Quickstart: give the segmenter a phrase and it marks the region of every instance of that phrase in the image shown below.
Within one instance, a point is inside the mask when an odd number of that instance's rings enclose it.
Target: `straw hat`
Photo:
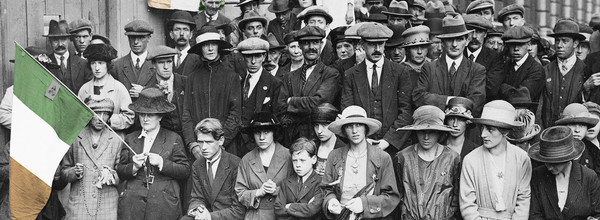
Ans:
[[[365,110],[361,106],[352,105],[344,109],[338,119],[332,122],[328,127],[328,129],[337,135],[342,137],[346,137],[345,133],[342,129],[343,125],[356,123],[365,125],[369,128],[366,137],[376,133],[380,130],[382,125],[380,121],[376,120],[377,119],[368,118]]]
[[[415,131],[432,130],[448,132],[455,130],[445,125],[444,122],[445,115],[443,111],[439,108],[435,106],[431,105],[423,105],[415,110],[413,114],[413,119],[414,123],[412,125],[408,125],[401,128],[395,129],[398,131]]]
[[[560,119],[555,122],[556,125],[560,125],[579,124],[587,125],[589,127],[594,127],[599,121],[599,119],[591,117],[591,113],[588,110],[583,104],[577,103],[571,103],[565,107],[561,114]]]
[[[585,148],[584,143],[580,140],[574,138],[571,129],[565,126],[555,126],[546,129],[541,133],[540,142],[533,145],[528,152],[529,157],[537,161],[545,163],[561,163],[573,160],[581,156]]]
[[[511,104],[506,101],[502,100],[494,100],[484,105],[481,117],[479,118],[475,118],[471,120],[473,123],[493,126],[503,128],[511,129],[518,126],[522,126],[523,123],[515,121],[516,115],[515,108]]]
[[[430,31],[429,27],[423,25],[419,25],[419,26],[412,27],[407,29],[403,32],[401,36],[403,40],[401,47],[407,47],[421,45],[428,45],[432,43],[429,38],[429,35]]]
[[[139,97],[136,101],[128,105],[129,109],[137,113],[155,113],[153,114],[167,113],[175,110],[175,105],[168,101],[166,96],[163,91],[157,88],[153,87],[144,88],[140,93]]]

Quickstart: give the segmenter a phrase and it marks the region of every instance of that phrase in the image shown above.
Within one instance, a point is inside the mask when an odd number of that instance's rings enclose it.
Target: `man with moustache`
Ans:
[[[321,7],[317,6],[312,6],[305,9],[305,10],[298,14],[298,19],[302,20],[306,26],[314,26],[318,27],[326,32],[329,28],[329,26],[333,20],[332,16],[328,12],[327,10]],[[328,66],[332,65],[335,61],[334,51],[333,45],[330,39],[324,38],[322,40],[320,51],[320,59],[324,64]]]
[[[412,27],[403,32],[402,35],[403,42],[399,46],[405,50],[406,50],[406,61],[400,64],[404,66],[409,70],[409,74],[411,81],[413,89],[421,72],[423,66],[427,61],[428,46],[432,43],[429,39],[429,32],[430,30],[427,26],[421,25],[420,26]]]
[[[285,45],[281,45],[273,34],[270,32],[267,38],[269,45],[268,52],[265,58],[263,65],[264,69],[272,75],[277,77],[278,79],[282,79],[290,71],[286,71],[284,68],[280,68],[280,60],[283,54],[283,50],[285,49]]]
[[[92,79],[92,74],[90,69],[86,67],[87,65],[85,60],[75,55],[71,54],[68,50],[69,37],[73,36],[69,32],[67,21],[63,20],[59,21],[51,20],[49,26],[48,34],[43,36],[50,40],[53,52],[47,56],[53,61],[51,62],[58,64],[61,68],[54,69],[50,69],[50,72],[72,91],[77,94],[82,85]]]
[[[393,34],[391,38],[387,41],[386,40],[385,49],[385,54],[387,58],[396,63],[401,63],[405,61],[406,59],[406,51],[404,47],[402,47],[403,42],[404,42],[401,36],[405,32],[406,28],[403,26],[397,25],[389,26],[389,27],[393,32]]]
[[[69,24],[69,31],[71,34],[71,40],[75,48],[76,55],[84,59],[83,53],[89,44],[90,46],[91,37],[93,34],[92,29],[92,25],[91,21],[84,19],[79,19],[74,21]]]
[[[399,26],[406,26],[406,25],[413,16],[408,10],[408,5],[406,1],[404,1],[392,0],[389,5],[388,9],[389,10],[381,12],[386,15],[387,15],[387,21],[388,26],[398,25]]]
[[[432,43],[429,47],[427,57],[432,61],[434,61],[438,59],[441,55],[443,51],[442,45],[441,43],[441,39],[437,38],[437,36],[443,34],[442,26],[443,18],[435,17],[426,17],[428,19],[422,24],[430,28],[430,35],[429,37]]]
[[[366,54],[366,59],[354,67],[346,71],[344,75],[344,79],[341,105],[344,109],[349,106],[356,105],[364,108],[367,112],[367,116],[382,122],[382,130],[369,136],[369,143],[393,155],[405,146],[405,142],[409,136],[409,132],[396,132],[396,129],[411,124],[412,118],[412,111],[410,94],[412,89],[408,68],[384,58],[383,51],[385,43],[392,35],[392,31],[384,25],[372,22],[368,22],[361,27],[357,33],[363,38],[360,43],[364,49]]]
[[[497,52],[498,53],[503,53],[504,49],[504,43],[502,39],[501,38],[505,30],[502,26],[497,26],[488,32],[484,41],[484,46],[489,48]]]
[[[433,105],[443,109],[450,99],[457,96],[468,98],[475,104],[473,110],[475,116],[479,115],[486,97],[485,84],[485,67],[464,57],[463,52],[469,41],[472,30],[467,30],[462,16],[458,14],[449,14],[443,20],[443,34],[436,36],[442,40],[444,52],[442,57],[435,61],[426,63],[423,67],[416,86],[413,91],[413,98],[416,106],[427,105]]]
[[[205,24],[211,21],[221,21],[218,23],[223,23],[230,24],[231,20],[219,12],[221,5],[221,0],[201,0],[200,12],[193,17],[196,28],[194,32],[198,32]]]
[[[176,56],[174,56],[173,65],[173,71],[179,74],[184,75],[189,75],[195,67],[200,58],[198,55],[189,53],[188,52],[191,47],[190,44],[190,39],[192,38],[192,34],[195,29],[196,25],[190,13],[186,11],[177,11],[172,14],[170,18],[167,22],[167,30],[170,30],[169,33],[170,38],[175,42],[175,48],[177,51]]]

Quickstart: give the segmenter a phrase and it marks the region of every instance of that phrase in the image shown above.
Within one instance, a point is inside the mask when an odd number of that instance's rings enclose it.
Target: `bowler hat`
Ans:
[[[344,35],[345,31],[350,27],[347,26],[340,26],[333,29],[329,32],[329,37],[331,40],[334,49],[338,42],[348,41],[349,39]]]
[[[310,17],[315,16],[321,16],[325,18],[327,24],[330,24],[333,20],[332,16],[330,15],[326,9],[321,6],[312,6],[308,7],[302,11],[297,15],[298,20],[304,20],[306,23]]]
[[[524,12],[525,10],[523,6],[518,4],[511,4],[501,9],[498,13],[498,21],[502,22],[504,17],[505,16],[507,15],[516,13],[522,15],[520,16],[524,16]]]
[[[108,112],[113,113],[114,109],[114,103],[111,99],[107,98],[102,99],[100,100],[94,99],[90,96],[87,100],[86,98],[85,104],[93,111],[98,112]]]
[[[571,37],[576,40],[582,41],[585,40],[585,36],[579,33],[579,26],[575,21],[568,19],[560,19],[555,25],[553,31],[555,33],[549,34],[547,35],[555,38],[563,36]]]
[[[432,130],[449,132],[455,130],[445,125],[444,122],[445,115],[443,111],[439,108],[435,106],[431,105],[423,105],[415,110],[413,114],[413,124],[409,125],[396,129],[398,131],[415,131]]]
[[[480,15],[476,14],[467,14],[463,16],[465,23],[467,27],[467,29],[475,28],[487,31],[493,28],[493,26],[492,22]]]
[[[474,31],[472,30],[467,30],[465,24],[464,20],[460,14],[448,14],[442,21],[442,26],[443,34],[436,36],[441,39],[444,38],[453,38],[466,35]]]
[[[388,41],[386,41],[385,47],[395,47],[401,45],[404,41],[404,39],[402,37],[403,34],[405,30],[406,30],[405,25],[391,25],[388,27],[392,30],[393,34]]]
[[[69,37],[70,35],[68,25],[66,20],[62,20],[58,21],[54,20],[51,20],[49,24],[49,30],[47,35],[43,35],[43,37]]]
[[[442,26],[443,20],[439,18],[428,18],[427,20],[423,22],[423,25],[429,27],[430,29],[430,34],[436,36],[443,34],[443,30]]]
[[[307,25],[296,33],[295,39],[298,41],[309,40],[322,40],[325,36],[325,30],[322,29],[318,27],[314,26]]]
[[[297,32],[297,31],[293,30],[295,31],[292,31],[284,35],[284,42],[286,45],[286,46],[291,43],[294,42],[298,41],[296,39],[295,41],[295,36]]]
[[[273,132],[277,132],[281,125],[280,124],[277,118],[272,113],[264,111],[260,111],[253,114],[249,123],[249,125],[241,129],[242,132],[251,135],[255,132],[263,129],[272,130]]]
[[[538,103],[536,102],[532,102],[530,95],[529,89],[527,87],[523,87],[515,88],[513,87],[508,89],[505,95],[504,99],[506,100],[512,105],[516,108],[526,108],[535,111],[536,108],[537,110]]]
[[[540,133],[541,127],[537,124],[535,124],[535,114],[528,109],[516,109],[516,116],[515,120],[524,124],[514,128],[508,133],[507,138],[511,143],[522,143],[529,140],[533,139],[536,135]]]
[[[429,38],[429,34],[430,30],[427,26],[420,25],[418,26],[412,27],[407,29],[403,32],[401,36],[403,40],[401,47],[407,47],[421,45],[426,45],[431,44],[431,42]]]
[[[470,99],[462,97],[454,97],[448,101],[448,103],[445,108],[445,113],[446,117],[460,117],[469,120],[473,119],[472,112],[474,104]]]
[[[339,111],[336,107],[329,103],[323,103],[317,107],[313,110],[311,115],[311,119],[313,123],[318,123],[329,124],[334,121],[338,118]]]
[[[495,100],[485,104],[480,118],[475,118],[471,120],[473,123],[493,126],[502,128],[511,129],[518,126],[522,126],[523,123],[515,121],[516,115],[515,108],[511,104],[506,101],[502,100]]]
[[[473,1],[467,6],[466,11],[467,14],[473,14],[477,13],[477,11],[489,8],[491,8],[492,12],[493,15],[494,11],[494,7],[495,5],[494,0],[477,0]]]
[[[581,156],[585,148],[584,143],[580,140],[574,138],[571,129],[566,126],[553,126],[542,131],[540,138],[540,142],[536,143],[529,149],[528,154],[531,159],[545,163],[562,163],[577,159]]]
[[[599,119],[591,117],[591,115],[587,108],[583,104],[577,103],[571,103],[564,108],[559,120],[555,121],[556,126],[557,125],[583,124],[589,127],[594,127],[599,121]]]
[[[366,112],[361,106],[352,105],[345,108],[342,112],[338,119],[332,122],[328,127],[329,130],[338,135],[342,137],[346,137],[345,133],[342,129],[344,125],[349,124],[363,124],[368,128],[368,132],[365,136],[369,136],[376,133],[380,130],[382,125],[380,121],[376,120],[377,119],[368,118]]]
[[[414,16],[408,11],[408,5],[406,1],[404,1],[392,0],[390,3],[387,11],[383,11],[382,13],[387,15],[390,16],[397,16],[401,17],[410,18]]]
[[[146,59],[149,60],[154,60],[162,58],[166,58],[171,57],[171,58],[177,55],[178,53],[179,52],[175,49],[164,45],[161,45],[151,49]]]
[[[265,27],[266,29],[268,20],[256,12],[254,11],[252,11],[244,15],[243,19],[239,21],[238,26],[239,29],[241,30],[245,29],[246,25],[251,22],[257,21],[261,23],[263,26],[264,29]]]
[[[367,22],[358,30],[358,34],[363,40],[371,42],[382,42],[386,41],[393,35],[393,31],[385,25],[375,22]]]
[[[280,45],[278,40],[276,38],[273,33],[269,33],[266,37],[268,42],[269,47],[268,48],[269,52],[271,50],[278,50],[282,49],[286,47],[285,45]]]
[[[126,24],[124,29],[125,31],[125,35],[143,36],[153,34],[154,30],[152,26],[146,21],[142,20],[135,20],[131,22],[127,24]]]
[[[172,30],[172,26],[176,23],[179,23],[186,24],[190,26],[190,30],[194,30],[196,26],[196,24],[192,16],[189,12],[180,10],[173,13],[167,22],[167,27]]]
[[[117,58],[117,52],[111,45],[107,44],[92,44],[87,47],[83,53],[83,56],[89,61],[96,61],[100,60],[101,61],[110,62],[114,59]]]
[[[505,43],[525,43],[531,41],[531,40],[533,36],[534,32],[531,28],[524,26],[514,26],[505,31],[501,38],[504,42]]]
[[[425,10],[424,17],[427,18],[438,18],[443,19],[446,15],[446,11],[443,3],[439,1],[437,2],[428,2]]]
[[[69,32],[72,34],[74,34],[82,30],[86,30],[87,29],[91,34],[92,28],[92,22],[86,19],[78,19],[74,21],[72,21],[69,25]]]
[[[365,21],[372,22],[387,23],[387,15],[383,13],[381,13],[387,11],[387,8],[384,6],[377,6],[375,5],[371,7],[369,11],[369,16],[363,19]]]
[[[217,42],[220,51],[223,51],[227,49],[231,48],[231,44],[228,42],[224,41],[221,39],[219,34],[214,26],[203,26],[200,30],[197,37],[195,38],[196,44],[189,49],[188,52],[200,55],[202,55],[202,51],[201,46],[202,48],[203,43],[210,42]]]
[[[137,113],[147,113],[154,114],[167,113],[175,110],[175,105],[168,101],[166,96],[162,90],[154,87],[147,87],[140,92],[139,97],[136,101],[128,105],[129,109]]]
[[[590,113],[593,113],[600,116],[600,105],[597,104],[589,101],[582,104],[587,108]]]
[[[289,0],[273,0],[270,5],[269,5],[267,10],[272,13],[279,13],[287,11],[291,9],[289,6]]]
[[[259,38],[248,38],[248,39],[241,41],[237,46],[238,51],[242,54],[260,54],[268,52],[269,48],[269,42]]]
[[[105,44],[109,44],[110,46],[111,42],[110,39],[109,39],[106,37],[102,35],[96,34],[94,34],[91,39],[93,40],[98,39],[102,40]]]

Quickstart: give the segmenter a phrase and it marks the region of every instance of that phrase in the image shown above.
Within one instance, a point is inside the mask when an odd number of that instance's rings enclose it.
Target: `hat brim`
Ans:
[[[294,40],[299,41],[315,40],[321,40],[325,37],[319,36],[305,36],[297,38]]]
[[[561,163],[571,161],[581,156],[585,148],[585,147],[584,143],[580,140],[576,139],[573,139],[574,143],[573,144],[574,149],[572,153],[568,155],[563,155],[560,157],[551,158],[549,157],[544,157],[544,156],[540,154],[540,147],[541,147],[539,142],[532,145],[528,152],[529,157],[534,160],[544,163]]]
[[[401,48],[411,47],[412,46],[425,45],[429,45],[433,43],[431,42],[417,42],[415,43],[403,45],[402,44]]]
[[[461,32],[446,34],[441,34],[436,36],[436,37],[441,39],[448,38],[453,38],[463,36],[473,32],[475,30],[469,30]]]
[[[269,46],[269,51],[274,50],[280,50],[285,48],[287,46],[283,45],[278,45],[280,46],[270,47]]]
[[[440,125],[409,125],[407,126],[406,126],[396,129],[396,131],[416,131],[433,130],[446,132],[457,131],[449,127]]]
[[[267,53],[267,51],[265,50],[244,50],[239,52],[242,54],[247,55],[256,54],[260,54]]]
[[[201,55],[202,51],[202,47],[201,49],[203,43],[209,42],[213,41],[218,43],[219,49],[220,52],[225,51],[233,47],[232,46],[229,42],[228,42],[221,40],[208,40],[197,43],[189,49],[188,53],[193,53],[199,55]]]
[[[385,11],[384,11],[380,13],[390,16],[396,16],[408,18],[412,18],[414,16],[411,14],[403,14],[391,12]]]
[[[476,6],[473,8],[469,9],[469,12],[468,10],[467,14],[472,13],[479,10],[490,8],[492,9],[492,14],[494,14],[494,5],[484,4],[480,4],[482,5]]]
[[[600,120],[596,118],[586,117],[572,117],[568,118],[565,118],[555,121],[555,125],[560,125],[579,124],[583,124],[588,126],[589,127],[594,127],[599,121]]]
[[[285,12],[290,10],[292,9],[288,7],[283,9],[277,10],[276,11],[273,7],[273,4],[270,4],[267,9],[269,12],[274,13],[278,13]]]
[[[389,40],[389,38],[361,38],[365,41],[370,42],[384,42]]]
[[[467,120],[472,120],[473,118],[474,117],[470,117],[463,114],[449,113],[445,115],[446,118],[451,117],[458,117],[463,118]]]
[[[194,22],[186,21],[188,20],[178,19],[171,19],[173,20],[168,20],[167,23],[167,27],[171,26],[175,23],[180,23],[190,25],[190,29],[193,30],[195,29],[196,25]]]
[[[537,124],[534,124],[534,130],[532,133],[520,138],[512,138],[509,136],[507,136],[507,140],[511,141],[512,142],[520,143],[531,140],[531,139],[537,135],[541,132],[541,126]]]
[[[386,41],[385,47],[396,47],[402,44],[402,41],[394,41],[393,39],[391,40]]]
[[[515,127],[521,126],[524,124],[521,122],[516,122],[516,121],[511,124],[490,119],[474,118],[470,120],[476,124],[481,124],[486,125],[503,128],[509,129],[513,129]]]
[[[531,38],[523,38],[519,39],[509,39],[503,40],[505,44],[506,43],[526,43],[531,41]]]
[[[69,34],[53,34],[51,35],[43,35],[43,37],[50,37],[48,38],[53,37],[69,37],[73,35]]]
[[[175,105],[169,102],[160,103],[151,107],[148,107],[142,106],[134,102],[135,103],[129,104],[128,108],[133,111],[137,113],[156,114],[167,113],[171,112],[175,110]]]
[[[267,28],[267,23],[268,23],[267,19],[266,19],[262,17],[249,17],[251,18],[242,19],[238,24],[238,29],[243,30],[246,25],[250,22],[258,21],[259,23],[260,21],[263,26],[263,28]]]
[[[553,37],[554,38],[566,36],[566,37],[570,37],[576,40],[582,41],[586,39],[585,36],[579,33],[554,33],[552,34],[548,34],[549,37]]]
[[[345,133],[342,131],[342,127],[347,124],[351,124],[355,123],[360,124],[365,124],[369,129],[369,133],[365,136],[369,136],[372,135],[376,133],[380,130],[382,125],[381,122],[375,119],[369,118],[346,118],[342,119],[339,119],[335,121],[332,122],[328,127],[328,129],[337,135],[342,137],[346,137]]]
[[[153,33],[147,32],[125,32],[125,35],[130,36],[143,36],[150,35]]]
[[[91,33],[92,27],[90,26],[83,26],[85,27],[81,27],[74,29],[69,30],[69,33],[74,34],[80,31],[85,30],[89,30]]]

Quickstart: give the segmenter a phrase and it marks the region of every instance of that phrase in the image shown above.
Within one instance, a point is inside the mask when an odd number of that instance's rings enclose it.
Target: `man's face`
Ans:
[[[506,46],[508,46],[508,51],[509,55],[513,60],[514,61],[520,61],[528,52],[529,54],[529,50],[528,50],[530,43],[518,43],[514,42],[516,43],[510,43]]]
[[[596,139],[600,131],[600,122],[595,125],[595,126],[588,129],[586,135],[586,139],[591,141],[592,140]],[[592,119],[593,118],[600,119],[599,115],[595,114],[591,114]]]
[[[315,26],[327,31],[328,25],[325,18],[326,17],[315,15],[312,16],[307,19],[306,24],[310,26]]]
[[[240,6],[240,9],[246,14],[250,13],[252,11],[258,12],[259,7],[258,2],[259,1],[253,1],[246,4]]]
[[[299,177],[303,177],[310,173],[312,171],[313,167],[317,160],[315,155],[311,156],[310,156],[306,150],[300,150],[302,151],[297,151],[293,152],[291,157],[292,161],[293,168],[296,173]]]
[[[320,50],[322,42],[321,40],[305,40],[300,42],[299,41],[302,52],[306,61],[314,61],[318,59],[320,55]]]
[[[296,41],[292,42],[287,45],[288,54],[289,52],[291,59],[295,61],[299,61],[303,59],[303,54],[298,42]]]
[[[202,54],[203,58],[209,61],[213,61],[217,59],[218,57],[218,46],[217,42],[206,42],[201,45]]]
[[[553,175],[557,175],[563,173],[569,165],[572,162],[570,161],[566,161],[568,162],[558,163],[545,163],[545,165],[549,172],[553,174]]]
[[[206,14],[210,15],[214,15],[218,12],[220,5],[220,0],[202,0],[202,4],[205,6],[205,10]]]
[[[143,53],[147,50],[147,46],[150,38],[150,35],[139,36],[135,35],[130,35],[128,36],[129,44],[130,48],[133,53],[138,54],[138,55]]]
[[[354,55],[354,48],[352,44],[348,42],[344,41],[343,41],[336,43],[336,51],[337,55],[341,60],[346,59]]]
[[[157,114],[149,113],[139,113],[139,118],[141,125],[142,128],[147,131],[152,131],[158,128],[160,124],[162,117]]]
[[[276,15],[276,19],[282,24],[287,24],[290,18],[291,12],[291,10],[286,10],[288,11],[281,12],[274,14]]]
[[[579,44],[579,41],[575,40],[574,39],[570,37],[566,37],[562,36],[563,37],[559,37],[555,38],[556,54],[558,58],[562,59],[566,59],[572,56],[575,52],[575,51]]]
[[[587,134],[588,128],[586,125],[582,124],[568,124],[570,125],[566,125],[572,130],[573,136],[573,137],[579,140],[582,140],[585,136]]]
[[[173,70],[173,57],[168,57],[164,58],[159,58],[155,60],[154,64],[157,71],[158,76],[164,80],[166,80],[170,78],[172,74]]]
[[[94,116],[91,120],[90,122],[91,128],[95,130],[96,131],[101,131],[105,126],[105,124],[101,121],[107,122],[110,114],[107,112],[95,111],[95,112],[97,116]]]
[[[244,29],[244,35],[248,38],[257,37],[255,38],[260,38],[264,33],[264,28],[261,22],[257,21],[254,21],[247,23]]]
[[[492,49],[497,52],[501,53],[504,49],[504,43],[500,36],[491,36],[486,38],[485,43],[484,45],[489,48]]]
[[[91,36],[90,30],[86,29],[82,30],[81,30],[72,35],[72,41],[74,45],[76,50],[81,53],[86,49],[89,44],[90,46]]]
[[[330,124],[318,123],[317,123],[313,125],[313,129],[317,137],[321,142],[325,142],[329,140],[335,134],[326,127]]]
[[[538,44],[532,43],[531,42],[528,48],[528,52],[530,56],[534,57],[534,58],[538,56]]]
[[[259,130],[255,132],[254,133],[254,138],[257,145],[260,149],[266,149],[273,144],[274,144],[274,132],[270,130]]]
[[[299,6],[302,8],[306,8],[312,5],[313,5],[313,0],[298,0]]]
[[[443,51],[441,39],[440,39],[433,35],[430,35],[430,38],[432,42],[432,44],[430,44],[428,49],[428,53],[427,57],[433,60],[436,59],[440,57]]]
[[[246,63],[247,69],[249,73],[255,73],[259,71],[262,66],[265,59],[265,53],[260,53],[258,54],[243,54],[244,59]]]
[[[585,42],[580,42],[577,48],[576,55],[580,60],[585,60],[587,56],[590,52],[590,47],[589,43]]]
[[[53,49],[53,52],[58,55],[62,55],[66,53],[68,49],[68,45],[69,37],[50,37],[50,41]]]
[[[104,61],[96,60],[98,61],[94,61],[90,62],[90,67],[93,73],[95,79],[101,79],[105,77],[108,72],[107,63],[108,62]]]
[[[428,53],[428,45],[418,45],[414,46],[406,47],[409,61],[415,64],[422,64],[425,62],[426,56]]]
[[[483,46],[484,40],[486,36],[486,32],[487,31],[476,28],[473,30],[475,30],[472,35],[471,41],[469,42],[468,47],[471,51],[473,51],[477,50]]]
[[[224,141],[224,137],[222,137],[218,140],[215,140],[213,136],[210,134],[206,134],[199,132],[197,135],[197,142],[200,146],[199,145],[201,152],[202,156],[207,159],[212,159],[221,149],[221,147]]]
[[[487,125],[483,125],[481,130],[481,136],[483,140],[483,146],[488,149],[490,149],[494,148],[500,144],[501,142],[505,140],[505,137],[500,130],[496,127]]]
[[[442,44],[444,48],[447,55],[452,59],[457,59],[458,57],[463,55],[464,48],[465,48],[469,41],[468,42],[468,38],[467,34],[462,36],[452,38],[448,38],[442,39]]]
[[[525,21],[522,15],[516,13],[512,13],[514,14],[505,15],[502,22],[505,29],[507,30],[512,27],[519,26],[523,26],[525,23]]]
[[[353,123],[355,124],[348,124],[343,126],[344,132],[349,140],[352,144],[357,145],[361,143],[366,140],[366,126],[363,124]]]
[[[397,25],[401,26],[405,26],[408,21],[406,18],[398,16],[392,15],[388,15],[388,26]]]
[[[372,2],[367,2],[365,3],[365,7],[370,10],[372,8],[370,7],[377,6],[383,6],[383,2],[381,1],[370,1]]]
[[[414,6],[410,6],[409,9],[409,13],[413,14],[414,17],[420,18],[424,16],[424,9],[420,7]]]
[[[378,42],[364,41],[363,44],[362,43],[365,52],[366,58],[370,61],[374,63],[379,61],[380,60],[384,57],[384,54],[385,42]]]
[[[270,50],[267,55],[265,62],[263,63],[263,67],[268,71],[270,71],[274,69],[279,65],[279,61],[281,56],[281,51],[279,50]]]
[[[433,130],[425,130],[421,131],[416,131],[418,141],[419,143],[419,147],[428,150],[436,146],[438,142],[440,135],[441,134],[437,131]]]
[[[480,15],[486,19],[490,21],[493,21],[493,12],[491,8],[487,8],[479,10],[478,10],[474,13]]]
[[[181,23],[174,23],[172,28],[170,32],[170,36],[176,43],[178,47],[186,47],[189,43],[190,38],[191,40],[192,35],[190,25]]]
[[[398,46],[394,47],[387,47],[385,53],[386,53],[386,57],[390,57],[390,61],[391,60],[396,63],[399,63],[403,62],[405,57],[406,57],[406,52],[405,48]]]
[[[451,131],[450,134],[453,137],[458,137],[465,134],[463,133],[466,131],[467,121],[463,118],[462,117],[450,116],[451,117],[446,117],[445,124],[445,125],[449,126],[455,130],[456,131]]]

